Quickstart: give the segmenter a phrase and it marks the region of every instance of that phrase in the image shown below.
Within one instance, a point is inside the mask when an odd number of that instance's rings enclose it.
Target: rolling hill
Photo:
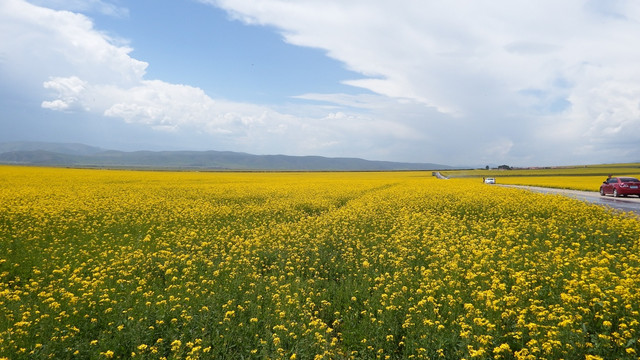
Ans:
[[[0,163],[5,164],[37,165],[44,166],[125,168],[166,169],[238,170],[293,171],[354,171],[429,170],[451,169],[451,166],[429,163],[413,163],[365,160],[358,158],[333,158],[318,156],[256,155],[246,153],[225,151],[137,151],[129,152],[103,149],[81,144],[34,142],[12,142],[8,143],[0,143]]]

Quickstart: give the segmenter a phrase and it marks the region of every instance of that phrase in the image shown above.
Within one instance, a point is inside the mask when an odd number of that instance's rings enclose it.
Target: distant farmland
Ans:
[[[497,177],[499,183],[506,184],[538,186],[590,191],[598,191],[601,184],[609,175],[616,176],[632,176],[640,179],[640,163],[630,163],[626,164],[613,164],[597,165],[535,169],[493,170],[459,170],[445,171],[446,175],[455,178],[466,178]]]

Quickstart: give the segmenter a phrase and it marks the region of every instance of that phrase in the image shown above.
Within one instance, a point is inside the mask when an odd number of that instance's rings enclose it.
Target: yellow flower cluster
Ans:
[[[439,180],[424,172],[354,173],[210,173],[121,171],[0,167],[0,358],[23,359],[80,358],[207,359],[212,358],[301,359],[367,358],[378,359],[637,359],[640,348],[640,223],[639,219],[567,198],[485,185],[474,179]]]

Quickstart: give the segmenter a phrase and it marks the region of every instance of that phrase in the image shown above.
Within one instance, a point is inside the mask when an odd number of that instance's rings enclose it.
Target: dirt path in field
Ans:
[[[602,196],[598,192],[582,191],[564,189],[548,188],[531,186],[511,185],[502,184],[499,186],[519,188],[542,193],[560,194],[577,199],[625,211],[630,211],[640,215],[640,199],[636,196],[615,198],[610,195]]]

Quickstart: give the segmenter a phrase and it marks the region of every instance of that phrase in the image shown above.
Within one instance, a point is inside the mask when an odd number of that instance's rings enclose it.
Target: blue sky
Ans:
[[[0,0],[0,141],[78,142],[107,148],[127,150],[225,150],[264,154],[315,155],[462,165],[506,164],[520,166],[539,166],[640,161],[640,49],[635,45],[640,37],[640,6],[636,1],[546,0],[521,2],[454,0],[444,2],[368,0],[185,0],[160,2],[147,0]]]
[[[222,9],[190,0],[168,1],[159,6],[157,1],[142,0],[127,3],[128,16],[117,17],[95,14],[96,26],[128,38],[133,48],[130,56],[149,62],[146,77],[170,82],[187,84],[201,88],[212,97],[221,97],[230,100],[257,103],[276,103],[292,95],[316,91],[327,92],[346,91],[355,92],[354,88],[340,84],[341,79],[358,76],[347,71],[341,63],[326,56],[323,50],[296,46],[285,43],[275,27],[248,26],[239,21],[235,21]]]

